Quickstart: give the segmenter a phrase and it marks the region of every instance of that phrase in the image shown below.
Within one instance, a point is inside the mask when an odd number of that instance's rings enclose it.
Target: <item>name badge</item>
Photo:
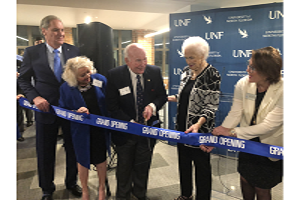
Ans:
[[[256,97],[256,95],[255,94],[247,93],[246,94],[246,99],[252,100],[255,101]]]
[[[103,81],[100,81],[96,79],[93,79],[93,81],[92,85],[102,88]]]
[[[131,92],[129,86],[125,87],[121,89],[119,89],[120,95],[123,96],[127,94],[130,94]]]

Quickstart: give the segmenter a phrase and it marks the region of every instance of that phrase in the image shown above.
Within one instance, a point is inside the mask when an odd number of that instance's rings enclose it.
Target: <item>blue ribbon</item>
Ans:
[[[283,159],[283,147],[261,143],[232,137],[222,136],[214,136],[209,133],[192,133],[186,134],[182,132],[160,128],[143,125],[120,120],[97,115],[91,114],[79,113],[75,112],[52,105],[53,110],[49,112],[57,116],[74,122],[96,126],[112,130],[125,132],[128,133],[167,141],[176,142],[197,146],[201,145],[201,144],[238,151],[244,152],[277,159]],[[19,102],[21,106],[34,110],[38,112],[42,112],[35,105],[31,105],[29,101],[24,98],[20,98]]]

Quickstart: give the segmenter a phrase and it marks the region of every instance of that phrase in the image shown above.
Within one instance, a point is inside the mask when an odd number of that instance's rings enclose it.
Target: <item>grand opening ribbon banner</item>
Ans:
[[[55,106],[51,105],[55,115],[70,121],[99,127],[108,129],[116,131],[120,131],[132,134],[168,141],[181,143],[198,146],[202,144],[206,145],[238,151],[279,159],[283,159],[283,147],[275,146],[267,144],[250,141],[231,137],[221,136],[214,136],[208,133],[192,133],[186,134],[182,132],[160,128],[143,125],[120,120],[97,115],[91,114],[79,113],[75,112]],[[19,103],[21,106],[38,112],[42,112],[36,106],[31,104],[26,98],[20,98]]]

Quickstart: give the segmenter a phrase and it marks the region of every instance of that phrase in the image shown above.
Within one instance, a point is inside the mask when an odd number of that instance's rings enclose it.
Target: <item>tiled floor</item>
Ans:
[[[158,142],[155,148],[150,174],[148,189],[148,197],[152,200],[171,200],[179,195],[179,180],[177,168],[177,151],[176,147],[166,144],[163,142]],[[42,192],[38,185],[37,169],[35,147],[35,127],[31,125],[24,133],[25,141],[17,143],[17,200],[37,200],[41,199]],[[237,163],[236,158],[214,155],[212,155],[211,159],[213,183],[212,200],[231,200],[242,199],[240,190],[238,173],[236,171],[236,167]],[[62,140],[58,140],[57,149],[56,167],[55,178],[56,190],[53,196],[56,199],[77,199],[65,189],[64,183],[65,165],[65,156],[64,149],[62,146]],[[97,173],[92,170],[89,177],[89,184],[91,200],[97,200],[97,190],[98,186],[97,179]],[[115,169],[108,170],[108,179],[110,188],[112,195],[109,199],[113,200],[114,198],[116,182],[115,177]],[[272,190],[273,200],[283,200],[283,183],[281,183]]]

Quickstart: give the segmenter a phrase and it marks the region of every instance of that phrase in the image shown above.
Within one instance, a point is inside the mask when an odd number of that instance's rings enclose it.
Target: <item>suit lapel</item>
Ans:
[[[47,47],[45,43],[44,42],[41,46],[41,48],[39,52],[39,58],[43,63],[44,69],[45,69],[47,74],[49,74],[49,78],[54,79],[55,79],[57,83],[58,83],[58,82],[54,73],[49,64],[49,61],[47,51],[48,51]],[[53,82],[52,80],[51,82]]]
[[[267,106],[273,103],[273,101],[277,99],[276,97],[278,96],[278,92],[280,89],[280,87],[281,83],[279,82],[280,83],[270,85],[263,99],[259,108],[259,113],[266,108],[267,108]]]
[[[247,90],[245,96],[245,108],[246,106],[249,110],[249,113],[246,113],[248,124],[250,124],[250,122],[253,116],[255,108],[256,92],[256,90],[257,88],[255,83],[249,83],[247,83],[251,85],[247,88]]]
[[[144,79],[144,100],[145,98],[144,104],[146,100],[147,102],[147,99],[149,99],[148,95],[150,94],[151,90],[152,81],[154,81],[151,78],[150,72],[149,71],[148,66],[147,66],[145,71],[143,75]]]
[[[135,105],[134,92],[132,83],[130,73],[127,65],[125,65],[123,70],[122,70],[124,75],[122,81],[125,84],[120,84],[125,87],[119,88],[121,89],[129,86],[131,92],[132,93],[128,94],[129,102],[131,105],[131,106],[135,108]],[[118,78],[120,77],[115,77]]]
[[[70,58],[70,53],[69,55],[70,50],[64,43],[62,46],[62,50],[64,61],[63,60],[64,64],[65,64],[68,59]]]

